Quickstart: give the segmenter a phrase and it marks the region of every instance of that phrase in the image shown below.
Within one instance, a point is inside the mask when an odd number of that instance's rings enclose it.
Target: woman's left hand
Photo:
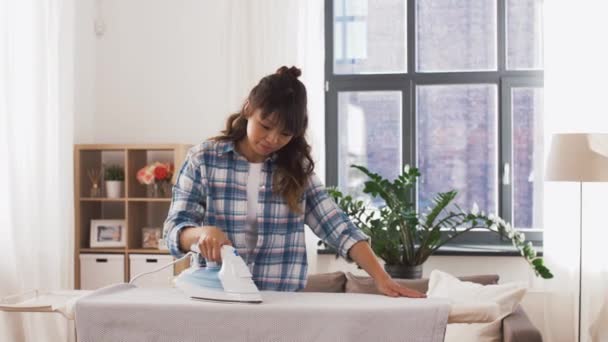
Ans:
[[[392,297],[399,297],[422,298],[426,298],[425,294],[403,286],[399,284],[389,277],[387,277],[375,281],[376,286],[379,291],[383,294]]]

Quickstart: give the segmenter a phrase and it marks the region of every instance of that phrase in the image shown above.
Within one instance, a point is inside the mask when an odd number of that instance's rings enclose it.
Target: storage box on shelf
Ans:
[[[150,246],[150,242],[154,239],[153,228],[161,228],[170,206],[171,196],[170,190],[161,197],[152,197],[151,185],[141,185],[135,176],[141,168],[154,162],[172,163],[177,171],[182,165],[190,145],[178,144],[127,145],[109,144],[78,144],[74,148],[75,174],[75,288],[92,289],[115,282],[127,281],[135,274],[155,268],[172,260],[167,251]],[[123,220],[125,224],[126,244],[121,247],[91,247],[91,220]],[[96,189],[91,179],[95,179],[95,172],[100,173],[104,165],[118,165],[124,169],[124,181],[121,198],[107,198],[103,178],[99,182],[99,189]],[[170,286],[167,282],[159,281],[157,277],[152,277],[150,284]],[[148,240],[144,243],[144,227]],[[168,276],[164,272],[160,277],[164,279]],[[172,183],[176,180],[174,174]],[[144,278],[142,284],[147,284]],[[169,272],[174,273],[170,267]]]
[[[100,288],[108,285],[122,282],[124,278],[124,269],[125,265],[124,254],[80,254],[79,258],[81,266],[81,278],[80,289],[87,290]]]
[[[131,275],[136,275],[141,273],[153,271],[154,270],[173,261],[172,257],[168,255],[133,254],[129,254]],[[173,268],[166,268],[152,274],[139,278],[135,282],[136,285],[140,287],[170,287],[174,273]]]

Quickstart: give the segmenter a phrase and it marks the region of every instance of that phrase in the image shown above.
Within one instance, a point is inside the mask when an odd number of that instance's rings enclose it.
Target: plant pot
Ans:
[[[389,265],[385,264],[384,268],[389,275],[393,278],[404,279],[419,279],[422,277],[423,265],[417,265],[413,266],[407,265]]]
[[[107,181],[105,182],[106,186],[106,194],[107,198],[121,198],[122,192],[122,187],[123,181]]]

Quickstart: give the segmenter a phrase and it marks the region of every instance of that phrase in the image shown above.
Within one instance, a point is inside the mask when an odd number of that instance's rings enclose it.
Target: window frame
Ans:
[[[502,183],[505,162],[511,164],[511,89],[518,87],[543,87],[544,72],[542,69],[506,70],[506,0],[496,0],[497,20],[497,71],[416,72],[416,4],[416,0],[404,0],[407,6],[406,31],[407,43],[407,68],[405,73],[360,74],[334,74],[333,35],[334,23],[333,0],[325,0],[325,97],[326,181],[328,186],[337,186],[338,182],[338,93],[347,91],[376,91],[381,90],[398,91],[402,92],[402,164],[416,165],[416,87],[423,85],[477,84],[492,84],[497,87],[498,133],[497,167],[498,191],[498,214],[510,223],[512,219],[512,181],[507,185]],[[496,245],[511,244],[495,234],[484,230],[470,232],[456,239],[453,244],[484,245]],[[537,246],[542,246],[542,229],[524,229],[527,238]],[[413,200],[418,201],[415,191]]]

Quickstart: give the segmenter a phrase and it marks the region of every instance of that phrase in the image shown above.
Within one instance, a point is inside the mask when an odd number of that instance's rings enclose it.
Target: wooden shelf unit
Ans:
[[[173,163],[175,170],[173,183],[191,145],[177,144],[78,144],[74,146],[75,240],[74,261],[75,269],[75,288],[80,290],[80,254],[96,253],[101,254],[119,254],[124,255],[124,281],[128,282],[130,276],[129,263],[129,254],[170,254],[165,250],[142,248],[142,227],[162,227],[171,202],[170,192],[165,198],[157,198],[149,197],[149,187],[139,184],[136,178],[137,171],[146,165],[156,161]],[[105,187],[102,180],[102,197],[91,197],[91,183],[87,175],[87,170],[93,168],[100,169],[103,164],[109,165],[114,164],[122,166],[125,172],[124,188],[122,198],[105,198]],[[89,244],[90,236],[90,222],[94,219],[118,219],[125,220],[127,229],[127,243],[126,247],[91,248]]]

